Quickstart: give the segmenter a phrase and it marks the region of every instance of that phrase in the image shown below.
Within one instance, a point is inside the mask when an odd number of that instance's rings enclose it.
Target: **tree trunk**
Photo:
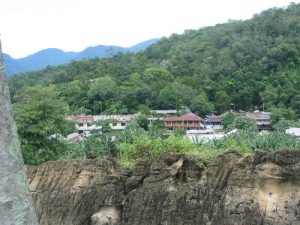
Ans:
[[[1,46],[1,40],[0,43],[0,225],[38,225],[37,220],[30,193],[28,187],[24,164],[18,139],[16,127],[13,119],[13,115],[10,101],[10,97],[5,75],[2,51]]]

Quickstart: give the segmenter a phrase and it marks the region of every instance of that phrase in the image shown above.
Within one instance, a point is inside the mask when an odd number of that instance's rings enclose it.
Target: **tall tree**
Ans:
[[[198,96],[193,97],[191,102],[190,109],[194,112],[201,116],[205,117],[205,116],[210,114],[213,113],[214,109],[214,107],[213,103],[209,102],[207,95],[206,96],[205,92],[202,92],[197,95]]]
[[[60,151],[60,142],[58,136],[62,134],[66,134],[65,132],[68,128],[68,124],[64,117],[68,109],[68,105],[63,100],[58,97],[58,93],[51,87],[44,88],[39,86],[32,87],[29,87],[23,90],[21,94],[15,97],[15,102],[13,106],[17,126],[24,158],[26,164],[36,164],[46,160],[57,159],[51,155],[57,156]]]
[[[8,225],[36,225],[38,224],[27,183],[25,169],[19,143],[15,124],[13,119],[9,93],[4,71],[3,59],[1,45],[0,41],[0,116],[0,190],[0,212],[1,224]]]

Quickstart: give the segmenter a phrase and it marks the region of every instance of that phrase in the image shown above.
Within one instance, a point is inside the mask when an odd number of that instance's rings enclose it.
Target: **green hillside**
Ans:
[[[50,85],[69,106],[69,114],[76,114],[87,113],[98,114],[102,112],[109,113],[130,113],[152,109],[177,109],[188,106],[195,112],[202,116],[213,112],[222,113],[231,108],[243,110],[263,109],[280,112],[288,119],[298,118],[300,110],[300,4],[292,4],[285,9],[270,9],[254,16],[251,20],[243,21],[231,21],[227,23],[195,30],[189,30],[181,35],[175,34],[168,38],[164,38],[144,51],[136,54],[130,53],[120,53],[112,58],[75,61],[68,65],[55,67],[48,67],[41,71],[17,75],[10,79],[12,97],[14,102],[23,101],[27,86],[39,85],[43,88]]]

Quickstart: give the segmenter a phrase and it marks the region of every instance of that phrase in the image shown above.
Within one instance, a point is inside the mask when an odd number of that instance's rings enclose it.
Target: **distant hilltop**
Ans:
[[[149,46],[157,42],[160,38],[155,38],[142,42],[130,47],[124,48],[126,47],[100,45],[92,47],[88,47],[81,52],[65,52],[60,49],[53,48],[45,49],[33,54],[23,58],[15,59],[9,55],[4,53],[4,59],[6,70],[7,75],[11,76],[18,73],[31,71],[38,70],[42,69],[48,66],[56,66],[66,64],[73,60],[80,60],[84,58],[94,58],[92,57],[105,58],[111,57],[119,52],[132,52],[134,53],[143,50]]]

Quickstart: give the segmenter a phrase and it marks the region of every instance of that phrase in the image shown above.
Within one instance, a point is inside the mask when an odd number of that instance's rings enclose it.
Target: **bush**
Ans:
[[[153,158],[158,156],[164,153],[171,152],[189,154],[196,151],[196,146],[192,143],[186,140],[181,137],[171,136],[166,139],[156,138],[152,139],[147,135],[142,135],[140,136],[135,136],[132,143],[121,143],[117,145],[118,155],[118,159],[123,165],[131,167],[138,161]]]
[[[205,143],[201,142],[197,143],[193,143],[188,140],[178,136],[173,135],[165,139],[158,138],[152,139],[148,135],[143,135],[134,137],[133,143],[121,143],[117,145],[118,153],[118,160],[125,166],[130,167],[134,166],[137,161],[143,160],[150,159],[169,152],[183,154],[192,156],[198,160],[202,168],[206,166],[219,155],[227,152],[231,150],[238,150],[241,152],[248,153],[252,151],[250,147],[240,143],[239,141],[232,138],[228,138],[223,140],[216,140],[209,142]]]

